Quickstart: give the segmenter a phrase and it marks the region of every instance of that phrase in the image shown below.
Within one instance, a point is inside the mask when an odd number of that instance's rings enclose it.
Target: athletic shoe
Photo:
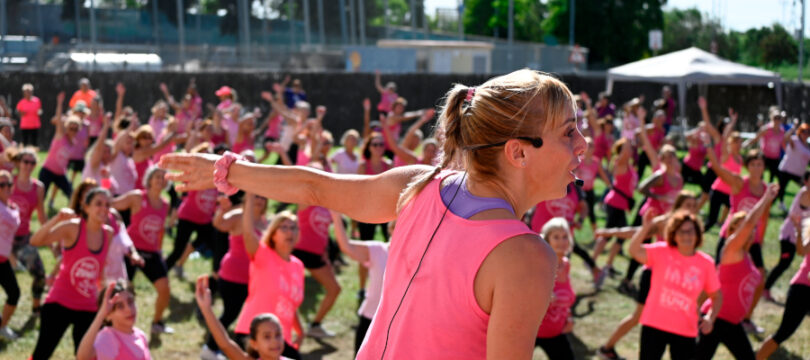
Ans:
[[[332,332],[325,329],[320,325],[311,325],[309,331],[307,332],[307,336],[320,339],[321,338],[331,338],[335,336],[335,333]]]
[[[2,338],[8,341],[12,341],[17,339],[18,335],[12,330],[6,326],[7,327],[4,327],[0,328],[0,338]]]
[[[747,333],[754,334],[763,334],[765,330],[762,328],[758,326],[749,319],[746,319],[742,321],[742,323],[743,327]]]
[[[609,349],[603,346],[601,346],[598,350],[598,356],[600,359],[607,360],[623,360],[625,359],[621,357],[617,354],[613,348]]]
[[[602,286],[607,275],[607,271],[603,270],[602,269],[594,280],[594,287],[597,291],[600,290]]]
[[[635,295],[637,291],[635,287],[631,282],[626,280],[622,280],[618,288],[618,291],[629,296],[635,296]]]
[[[210,349],[207,345],[203,345],[202,350],[201,348],[200,359],[203,360],[227,360],[227,358],[222,354],[214,351]]]
[[[788,210],[785,205],[784,202],[780,201],[779,204],[779,208],[782,212],[786,214],[788,211]]]
[[[176,277],[181,280],[186,280],[186,276],[185,276],[183,267],[178,265],[179,266],[175,266],[173,269],[174,272]]]
[[[616,277],[617,276],[621,276],[622,274],[621,272],[616,270],[611,266],[606,266],[605,270],[608,271],[608,275],[612,278]]]
[[[172,334],[175,332],[173,328],[167,326],[161,321],[162,322],[152,323],[151,328],[151,333],[154,334],[159,334],[163,333],[168,334]]]
[[[763,292],[763,296],[765,299],[766,300],[772,302],[776,302],[776,301],[775,297],[774,299],[770,291],[770,290],[764,290]]]

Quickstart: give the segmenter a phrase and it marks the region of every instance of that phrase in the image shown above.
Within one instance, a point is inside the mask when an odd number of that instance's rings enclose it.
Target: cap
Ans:
[[[72,112],[82,112],[89,115],[91,111],[83,100],[78,100],[72,109]]]
[[[215,93],[216,96],[227,96],[232,94],[231,88],[227,86],[222,86],[222,87],[218,89]]]
[[[90,85],[90,82],[88,78],[87,78],[84,77],[79,80],[79,85]]]
[[[22,91],[33,91],[34,89],[33,85],[29,83],[25,83],[22,87]]]

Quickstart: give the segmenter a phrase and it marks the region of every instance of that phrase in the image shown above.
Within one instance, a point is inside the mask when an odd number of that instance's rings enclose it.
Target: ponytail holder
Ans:
[[[467,102],[471,102],[474,96],[476,88],[475,87],[472,87],[468,88],[465,100]]]
[[[217,190],[229,196],[235,194],[239,189],[230,184],[227,180],[229,172],[229,167],[236,161],[245,159],[240,155],[238,155],[227,150],[220,159],[215,162],[213,176],[215,185]]]

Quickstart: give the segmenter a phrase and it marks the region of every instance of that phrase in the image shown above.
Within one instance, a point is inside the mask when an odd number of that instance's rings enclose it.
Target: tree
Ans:
[[[665,53],[680,50],[694,46],[707,51],[712,51],[712,43],[716,43],[717,55],[733,61],[738,61],[740,56],[739,51],[739,35],[732,33],[726,33],[718,21],[703,16],[698,9],[694,8],[683,10],[675,8],[664,13],[663,44],[661,53]]]
[[[605,67],[616,64],[621,64],[637,60],[649,54],[648,45],[648,30],[664,28],[662,7],[666,0],[575,0],[575,39],[577,43],[589,49],[589,63],[594,67]],[[547,5],[549,14],[543,22],[542,27],[549,34],[567,43],[569,30],[569,0],[549,0]]]
[[[496,28],[499,38],[508,38],[508,14],[509,0],[466,0],[465,5],[464,19],[465,33],[486,36],[494,36]],[[514,35],[516,40],[541,42],[544,34],[541,25],[545,11],[545,6],[542,2],[535,0],[514,0]]]

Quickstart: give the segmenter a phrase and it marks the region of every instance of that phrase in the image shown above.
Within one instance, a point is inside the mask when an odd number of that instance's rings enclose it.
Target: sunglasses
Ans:
[[[22,160],[22,164],[29,165],[36,165],[37,163],[37,161],[33,160]]]
[[[380,142],[373,142],[375,143],[370,143],[370,146],[375,147],[384,147],[385,145],[384,143]]]
[[[279,229],[286,232],[297,232],[299,228],[295,225],[289,226],[284,225],[286,226],[280,226]]]
[[[13,183],[9,182],[4,182],[0,183],[0,189],[7,188],[9,188],[13,186]]]

